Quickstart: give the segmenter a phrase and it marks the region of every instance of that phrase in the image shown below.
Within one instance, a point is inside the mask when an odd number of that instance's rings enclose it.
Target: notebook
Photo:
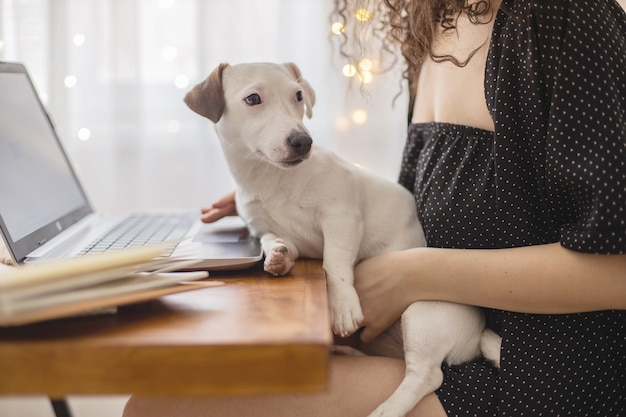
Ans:
[[[148,211],[140,213],[101,213],[93,209],[57,135],[50,118],[44,109],[26,69],[21,63],[0,63],[0,232],[15,263],[29,263],[81,256],[89,251],[99,251],[153,243],[159,240],[172,242],[170,255],[184,262],[184,270],[243,269],[255,264],[263,257],[259,240],[251,236],[242,220],[237,217],[225,218],[213,224],[202,224],[199,209],[173,212]],[[122,224],[130,220],[138,241],[115,242],[115,237],[120,237]],[[139,226],[156,226],[155,230],[141,233]],[[115,236],[102,240],[100,236],[112,230]]]
[[[88,316],[116,313],[118,307],[152,300],[165,295],[207,287],[223,285],[223,281],[205,280],[210,272],[204,271],[170,272],[179,261],[160,256],[168,244],[162,243],[73,258],[26,264],[16,268],[0,265],[0,327],[21,325],[79,315]]]

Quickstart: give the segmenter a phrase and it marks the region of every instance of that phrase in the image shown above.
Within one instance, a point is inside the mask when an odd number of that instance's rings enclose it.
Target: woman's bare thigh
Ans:
[[[152,417],[173,416],[198,417],[226,417],[233,416],[266,417],[296,416],[303,417],[364,417],[393,392],[404,376],[404,362],[396,359],[376,357],[362,357],[330,356],[329,387],[325,392],[272,395],[247,396],[170,398],[153,398],[131,397],[124,411],[124,417],[148,416]],[[425,397],[407,417],[445,417],[446,413],[434,393]]]

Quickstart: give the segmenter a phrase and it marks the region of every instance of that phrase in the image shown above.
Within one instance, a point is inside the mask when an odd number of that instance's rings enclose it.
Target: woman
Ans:
[[[481,359],[456,367],[443,366],[445,378],[441,388],[421,401],[409,416],[622,416],[626,411],[626,85],[626,16],[615,0],[512,0],[406,1],[387,0],[378,7],[386,12],[387,42],[400,41],[414,98],[400,181],[413,192],[430,247],[386,254],[362,262],[356,269],[356,283],[365,315],[365,328],[360,338],[366,343],[398,318],[407,305],[416,300],[446,300],[485,307],[489,326],[503,337],[501,369],[497,370]],[[130,400],[125,415],[247,416],[365,416],[393,391],[403,376],[404,363],[390,358],[331,357],[329,390],[323,393],[264,397]],[[231,194],[205,211],[204,220],[209,222],[234,211],[234,199]]]

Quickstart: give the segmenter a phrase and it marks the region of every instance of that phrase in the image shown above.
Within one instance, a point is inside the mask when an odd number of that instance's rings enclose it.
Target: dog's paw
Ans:
[[[331,326],[334,334],[344,337],[350,336],[359,328],[364,319],[358,296],[354,287],[350,285],[337,285],[337,280],[329,278],[328,284],[329,288],[328,294],[329,298]]]
[[[394,407],[390,407],[386,404],[382,404],[366,417],[402,417],[406,415],[406,413],[399,410]]]
[[[14,263],[8,252],[8,250],[5,245],[1,242],[0,243],[0,263],[7,265],[14,266]]]
[[[416,401],[414,397],[413,392],[410,388],[406,386],[401,388],[400,387],[386,400],[366,417],[405,417],[410,410],[414,408],[419,401]],[[424,397],[421,392],[416,394],[420,400]]]
[[[276,276],[279,276],[287,274],[295,264],[295,257],[289,249],[282,239],[276,239],[267,254],[264,263],[264,270]]]
[[[357,304],[352,306],[342,306],[342,308],[331,308],[331,321],[334,334],[344,337],[346,337],[354,333],[360,326],[364,318],[360,306],[357,301]]]

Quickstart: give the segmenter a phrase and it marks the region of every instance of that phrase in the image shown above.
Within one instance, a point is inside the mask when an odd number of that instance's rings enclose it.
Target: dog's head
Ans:
[[[295,64],[254,63],[233,65],[221,64],[213,71],[205,81],[195,86],[185,97],[185,102],[192,110],[216,123],[222,140],[241,142],[251,152],[279,167],[289,167],[297,165],[309,157],[312,143],[311,137],[302,122],[305,113],[310,119],[315,101],[314,92]]]

